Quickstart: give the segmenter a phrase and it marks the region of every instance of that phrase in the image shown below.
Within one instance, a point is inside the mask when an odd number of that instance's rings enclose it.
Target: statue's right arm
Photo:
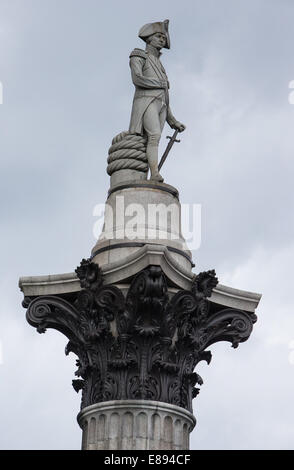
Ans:
[[[165,88],[166,85],[165,82],[155,78],[145,77],[143,74],[143,67],[145,62],[144,58],[136,56],[132,56],[130,59],[130,66],[131,70],[132,80],[135,86],[142,88],[151,89],[158,89]]]

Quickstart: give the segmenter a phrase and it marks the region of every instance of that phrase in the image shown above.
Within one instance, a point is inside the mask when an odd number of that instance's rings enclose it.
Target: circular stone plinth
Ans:
[[[181,212],[181,205],[179,201],[177,189],[169,185],[152,181],[140,181],[139,180],[115,186],[110,191],[105,205],[104,220],[102,231],[91,253],[93,261],[107,271],[107,266],[119,262],[123,267],[130,256],[134,256],[144,245],[167,247],[173,262],[177,264],[180,271],[191,272],[193,264],[191,253],[182,234],[181,223],[182,219]]]
[[[178,199],[179,198],[179,194],[177,189],[169,184],[157,182],[153,180],[146,180],[140,179],[136,180],[131,180],[118,183],[109,189],[108,196],[113,193],[120,190],[130,188],[141,188],[152,189],[158,191],[168,192]]]

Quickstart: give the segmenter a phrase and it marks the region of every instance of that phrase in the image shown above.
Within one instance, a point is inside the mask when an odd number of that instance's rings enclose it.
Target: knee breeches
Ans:
[[[143,127],[147,135],[148,141],[151,145],[158,145],[167,115],[167,108],[165,103],[158,99],[155,99],[148,107],[145,112],[143,118]]]

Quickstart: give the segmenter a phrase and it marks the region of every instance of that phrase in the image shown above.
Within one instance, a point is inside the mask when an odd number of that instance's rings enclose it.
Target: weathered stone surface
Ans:
[[[146,137],[131,134],[126,131],[124,131],[113,138],[111,146],[109,150],[107,172],[110,176],[110,186],[113,187],[118,183],[122,183],[127,181],[146,180],[147,176],[148,166],[146,152]]]
[[[177,189],[162,183],[163,179],[158,170],[158,145],[165,120],[175,131],[162,160],[167,155],[179,132],[186,127],[176,120],[170,110],[168,93],[169,85],[168,78],[159,58],[162,47],[169,47],[168,21],[161,23],[152,23],[141,28],[139,35],[146,43],[146,50],[134,49],[129,57],[135,92],[129,131],[114,137],[108,158],[108,173],[112,179],[107,201],[110,211],[105,216],[104,228],[89,260],[83,260],[75,273],[21,278],[19,285],[25,296],[23,305],[27,310],[27,320],[40,334],[53,327],[69,339],[65,353],[74,353],[78,358],[73,387],[76,392],[82,391],[81,410],[77,418],[83,430],[83,449],[160,449],[183,450],[189,448],[189,434],[196,423],[192,413],[192,399],[196,397],[203,382],[196,369],[200,361],[210,362],[212,356],[208,348],[217,341],[229,341],[234,348],[249,338],[257,318],[254,312],[260,299],[260,295],[220,286],[213,270],[194,275],[192,259],[181,232],[181,210]],[[150,222],[149,215],[150,205],[160,206],[170,211],[170,218],[160,215]],[[134,203],[137,208],[135,236],[125,232],[135,214],[127,212]],[[151,181],[146,181],[148,166],[151,173]],[[122,198],[125,210],[116,204]]]
[[[161,135],[165,122],[166,122],[174,129],[181,132],[185,129],[185,125],[176,120],[171,111],[169,103],[169,83],[167,75],[163,66],[160,60],[160,50],[165,47],[169,48],[170,42],[168,28],[169,21],[150,23],[141,28],[138,36],[146,42],[146,50],[135,48],[130,55],[130,64],[132,80],[135,87],[135,92],[132,109],[129,130],[130,134],[139,134],[147,136],[147,141],[146,154],[151,175],[150,179],[154,181],[164,181],[158,170],[158,147]]]
[[[185,450],[189,449],[189,435],[196,423],[195,417],[189,412],[177,406],[149,400],[117,400],[96,404],[83,409],[77,417],[79,424],[83,431],[82,450]]]
[[[82,288],[77,292],[66,292],[62,295],[44,295],[25,297],[23,304],[27,309],[27,321],[42,334],[49,328],[54,328],[64,334],[69,340],[65,354],[72,352],[78,356],[76,377],[72,385],[77,392],[82,390],[81,410],[90,410],[90,420],[81,421],[84,431],[83,448],[127,449],[131,446],[135,449],[159,448],[164,449],[188,449],[188,436],[191,428],[184,419],[174,418],[174,410],[170,409],[164,417],[157,413],[144,413],[137,408],[135,417],[130,412],[129,407],[121,414],[113,409],[107,416],[96,404],[113,401],[117,404],[123,400],[160,402],[181,409],[183,414],[192,412],[192,400],[200,392],[196,385],[202,385],[203,381],[195,369],[201,360],[210,363],[212,355],[207,349],[211,344],[220,341],[229,341],[234,348],[249,338],[256,319],[256,314],[232,308],[224,308],[208,301],[218,282],[214,271],[203,272],[192,278],[190,291],[169,287],[167,278],[159,266],[150,265],[133,277],[131,284],[105,285],[102,269],[90,260],[83,260],[76,271]],[[119,426],[126,426],[126,436],[121,434]],[[52,280],[60,291],[57,277]],[[39,279],[39,283],[44,289],[44,282]],[[154,432],[159,435],[153,439]],[[95,437],[104,434],[102,438]]]
[[[126,267],[136,253],[145,245],[156,245],[168,248],[170,257],[174,261],[174,265],[185,275],[190,276],[193,264],[191,255],[181,231],[181,209],[176,188],[165,184],[155,184],[149,181],[132,182],[112,188],[106,203],[103,231],[92,251],[93,260],[103,268],[107,265],[116,264],[115,270],[119,271],[119,266]],[[117,283],[118,278],[110,280]],[[138,260],[142,254],[138,254]],[[124,277],[127,274],[124,269]]]
[[[147,172],[143,172],[135,170],[127,169],[122,169],[115,172],[111,175],[110,182],[110,186],[111,188],[116,186],[117,185],[122,183],[126,183],[130,181],[138,181],[142,180],[145,181],[147,177]]]
[[[249,338],[257,315],[245,311],[227,308],[215,308],[207,301],[218,282],[214,270],[201,273],[193,278],[190,290],[169,291],[167,279],[160,267],[151,265],[137,274],[133,279],[128,290],[124,292],[116,286],[104,284],[103,273],[97,264],[87,260],[82,260],[81,264],[76,270],[82,289],[76,297],[40,296],[34,299],[25,297],[24,304],[27,308],[27,321],[42,334],[49,328],[57,329],[67,336],[69,342],[66,348],[66,353],[73,352],[78,356],[76,376],[79,378],[73,381],[73,386],[76,391],[82,390],[82,408],[101,402],[111,400],[141,399],[165,402],[192,411],[192,400],[200,391],[195,385],[203,383],[202,378],[194,370],[200,361],[211,362],[211,353],[206,349],[212,344],[219,341],[229,341],[234,348]]]
[[[32,297],[52,295],[61,295],[79,292],[81,289],[79,280],[75,272],[69,273],[53,275],[20,277],[19,286],[25,297]],[[208,301],[217,305],[221,305],[254,313],[258,305],[261,298],[261,294],[246,291],[225,286],[219,283],[213,290],[210,298]],[[166,276],[170,279],[168,268],[172,266],[171,259],[168,259],[168,250],[164,247],[162,251],[167,259],[162,263],[163,256],[157,257],[158,253],[154,253],[154,257],[148,250],[148,246],[144,246],[139,252],[140,260],[140,270],[138,266],[134,269],[129,265],[132,274],[144,269],[150,264],[160,266]],[[114,273],[117,267],[114,263],[106,268],[110,270],[102,269],[104,278],[107,284],[117,284],[122,289],[128,290],[130,284],[125,282],[126,277],[122,277],[120,285],[120,280],[115,280],[119,276]],[[178,276],[183,278],[177,285],[182,288],[186,289],[190,289],[193,275],[193,273],[185,279],[180,272]],[[174,293],[179,289],[175,288]],[[134,257],[135,261],[138,258]],[[156,248],[151,247],[152,250]]]

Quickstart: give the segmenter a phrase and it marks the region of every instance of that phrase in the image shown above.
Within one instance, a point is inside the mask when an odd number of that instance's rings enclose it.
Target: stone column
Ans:
[[[223,305],[210,305],[208,300],[218,282],[214,271],[202,272],[193,278],[190,289],[172,289],[169,285],[169,280],[160,266],[151,265],[136,274],[130,284],[121,286],[105,284],[102,270],[92,260],[83,260],[76,271],[82,289],[77,292],[63,295],[39,295],[33,298],[26,297],[23,304],[27,308],[27,320],[41,334],[51,327],[63,333],[69,340],[65,354],[72,352],[78,356],[76,378],[72,383],[77,392],[82,391],[81,411],[77,419],[83,430],[83,449],[146,449],[183,450],[189,448],[189,435],[196,422],[192,414],[192,399],[196,397],[203,380],[195,370],[200,361],[211,362],[211,353],[206,349],[212,344],[219,341],[230,341],[234,348],[249,338],[256,319],[254,312],[245,311]]]
[[[162,402],[143,400],[115,400],[92,405],[83,409],[79,414],[77,419],[83,431],[82,444],[82,450],[189,450],[189,435],[196,423],[194,416],[189,412],[180,407]]]

